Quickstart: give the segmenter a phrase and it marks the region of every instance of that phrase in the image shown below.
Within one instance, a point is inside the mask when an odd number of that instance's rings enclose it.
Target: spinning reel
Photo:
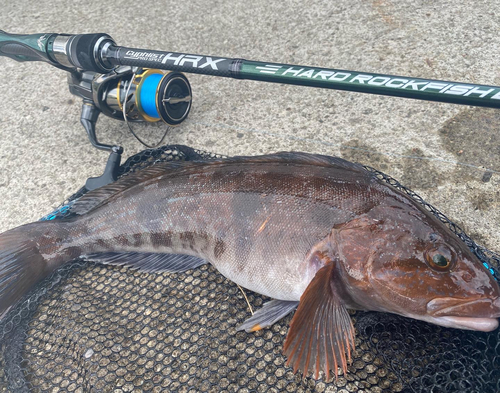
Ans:
[[[72,70],[68,75],[69,90],[73,94],[83,99],[81,122],[84,127],[93,146],[99,149],[111,151],[104,173],[100,177],[88,179],[85,187],[90,190],[97,188],[116,180],[117,172],[120,162],[123,148],[119,146],[106,144],[99,142],[96,135],[96,122],[100,113],[118,120],[125,121],[132,134],[144,145],[149,148],[157,147],[163,142],[170,128],[178,125],[188,116],[192,102],[191,86],[184,74],[177,72],[166,72],[155,69],[146,69],[128,66],[118,66],[110,72],[103,74],[90,71]],[[145,142],[134,132],[132,124],[138,122],[156,123],[162,121],[168,126],[159,142],[154,145],[150,145]]]

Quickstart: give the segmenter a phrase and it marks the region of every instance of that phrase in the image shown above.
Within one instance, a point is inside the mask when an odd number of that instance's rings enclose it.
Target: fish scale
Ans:
[[[231,165],[212,172],[201,171],[173,179],[169,177],[159,177],[155,187],[149,183],[123,192],[117,199],[121,206],[109,203],[89,214],[82,224],[90,230],[106,223],[107,232],[94,231],[94,236],[99,237],[101,244],[92,244],[88,238],[70,246],[81,247],[83,253],[118,251],[177,253],[199,256],[208,260],[230,279],[247,288],[281,300],[298,300],[315,273],[306,276],[297,269],[313,245],[327,236],[333,225],[344,221],[355,213],[345,209],[345,205],[354,206],[363,204],[355,192],[351,202],[346,202],[345,177],[350,175],[337,173],[336,178],[330,180],[331,174],[324,169],[320,175],[317,167],[307,168],[306,173],[297,173],[296,166],[269,165],[263,162],[258,169],[250,168],[245,171],[238,165]],[[154,247],[150,238],[141,234],[169,232],[171,238],[169,247]],[[126,237],[140,236],[140,241],[127,244],[111,241],[122,236]],[[225,253],[215,258],[216,241],[225,245]],[[191,242],[181,240],[182,233],[197,233]],[[270,217],[266,233],[258,233],[259,228]],[[134,220],[130,224],[125,217],[134,215]],[[273,280],[281,275],[283,280]]]
[[[209,262],[223,275],[241,286],[274,299],[241,325],[240,329],[255,331],[271,325],[298,307],[291,323],[284,350],[293,369],[319,377],[319,371],[337,373],[337,366],[345,371],[354,346],[354,329],[346,308],[390,312],[450,327],[488,331],[497,328],[500,314],[500,288],[486,268],[444,224],[406,194],[381,181],[361,166],[337,158],[301,153],[278,153],[273,155],[192,162],[173,162],[158,164],[124,176],[116,182],[86,194],[71,207],[77,216],[71,219],[28,224],[0,235],[0,314],[4,313],[36,283],[62,264],[78,257],[101,263],[124,265],[144,271],[181,272]]]

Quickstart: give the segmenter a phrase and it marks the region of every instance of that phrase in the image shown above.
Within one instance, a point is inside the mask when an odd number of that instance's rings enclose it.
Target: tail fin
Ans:
[[[27,224],[0,234],[0,319],[2,319],[6,312],[13,306],[40,281],[46,277],[64,263],[78,256],[72,256],[68,251],[64,252],[64,243],[66,235],[65,222],[57,221],[45,221]]]

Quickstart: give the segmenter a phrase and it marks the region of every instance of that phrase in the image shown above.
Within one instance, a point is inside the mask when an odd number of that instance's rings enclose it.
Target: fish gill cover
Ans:
[[[350,311],[356,330],[356,349],[347,374],[330,382],[301,377],[286,366],[281,349],[289,327],[291,315],[268,328],[251,334],[235,329],[249,314],[247,303],[238,288],[208,264],[184,273],[147,274],[121,267],[98,265],[80,259],[60,268],[27,296],[0,322],[0,391],[17,392],[163,392],[167,391],[202,392],[474,392],[500,392],[500,329],[487,333],[449,329],[385,313]],[[146,150],[128,159],[120,168],[120,176],[160,161],[177,160],[212,159],[220,156],[181,146],[166,146],[161,148]],[[473,251],[498,280],[500,256],[477,245],[458,227],[417,195],[383,173],[367,168],[385,181],[409,194],[450,227]],[[71,216],[71,203],[86,192],[83,187],[60,207],[42,219],[51,220]],[[248,300],[254,309],[260,308],[267,298],[247,291]]]

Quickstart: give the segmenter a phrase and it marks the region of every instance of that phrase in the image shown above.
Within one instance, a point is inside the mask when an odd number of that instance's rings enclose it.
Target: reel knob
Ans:
[[[157,108],[159,109],[159,113],[164,122],[171,126],[179,125],[188,115],[191,108],[192,100],[192,96],[191,87],[186,77],[182,73],[172,72],[167,74],[162,78],[157,96]]]

